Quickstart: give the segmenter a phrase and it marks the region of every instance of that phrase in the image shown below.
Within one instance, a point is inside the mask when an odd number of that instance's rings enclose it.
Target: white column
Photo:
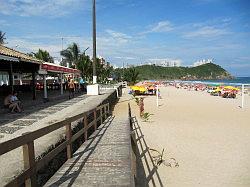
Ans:
[[[44,85],[44,98],[47,99],[47,88],[46,79],[46,75],[44,73],[43,77]]]
[[[244,84],[242,84],[242,99],[241,108],[245,107],[244,106]]]
[[[63,95],[63,74],[61,72],[60,77],[60,81],[61,91],[61,95]]]
[[[93,84],[96,84],[97,82],[97,76],[93,76]]]
[[[19,82],[20,80],[19,84],[22,85],[22,74],[19,74]]]

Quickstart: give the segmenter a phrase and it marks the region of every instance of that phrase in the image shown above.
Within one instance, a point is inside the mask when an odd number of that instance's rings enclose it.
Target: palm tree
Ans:
[[[5,33],[1,31],[0,32],[0,44],[4,44],[5,43],[4,40],[6,40],[5,35],[7,33]]]
[[[38,59],[42,60],[46,62],[54,63],[54,60],[52,56],[50,56],[49,52],[45,50],[39,49],[37,53],[33,53],[34,56]]]
[[[82,75],[82,77],[86,78],[84,79],[86,80],[90,79],[92,74],[92,60],[91,62],[90,57],[85,55],[86,54],[81,54],[79,58],[79,59],[76,64],[76,68],[81,71]]]
[[[124,79],[132,84],[135,84],[139,77],[139,73],[134,67],[132,68],[127,69],[124,75]]]
[[[80,50],[77,44],[76,43],[72,43],[74,44],[68,45],[70,46],[66,49],[60,52],[60,53],[64,58],[65,56],[65,60],[69,63],[69,65],[71,68],[72,66],[77,64],[77,63],[80,58]]]

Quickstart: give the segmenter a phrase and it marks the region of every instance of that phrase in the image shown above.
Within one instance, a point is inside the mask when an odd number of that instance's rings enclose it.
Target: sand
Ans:
[[[208,93],[199,91],[190,91],[182,89],[177,89],[173,87],[160,87],[162,99],[159,100],[159,107],[156,106],[156,96],[146,96],[144,101],[145,105],[145,111],[155,115],[150,116],[149,122],[144,122],[139,116],[139,108],[134,101],[130,101],[133,115],[135,115],[138,121],[148,147],[159,150],[166,149],[163,157],[164,161],[158,168],[156,173],[150,161],[149,153],[145,155],[150,167],[148,167],[145,161],[145,157],[141,158],[145,168],[145,174],[149,181],[149,186],[154,186],[152,182],[153,180],[156,186],[181,187],[194,187],[198,186],[207,187],[211,187],[215,186],[222,187],[250,187],[250,95],[245,96],[246,101],[243,109],[239,107],[241,104],[241,95],[234,99],[226,99],[215,96],[210,96]],[[150,151],[151,155],[156,156],[155,152]],[[171,157],[177,161],[175,163]],[[170,162],[172,167],[168,166]],[[177,162],[179,167],[175,166]],[[150,174],[154,175],[151,178]],[[157,171],[159,175],[157,178]]]

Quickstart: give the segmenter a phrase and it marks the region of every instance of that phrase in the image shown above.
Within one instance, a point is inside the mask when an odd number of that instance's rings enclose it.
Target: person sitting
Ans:
[[[15,91],[14,91],[11,97],[11,102],[13,103],[17,103],[20,109],[22,108],[22,106],[21,101],[18,99],[17,94],[19,94]]]
[[[10,110],[12,113],[16,111],[19,112],[21,112],[21,110],[17,102],[12,102],[12,101],[11,97],[12,99],[12,94],[9,94],[5,97],[4,102],[4,107],[10,109]]]

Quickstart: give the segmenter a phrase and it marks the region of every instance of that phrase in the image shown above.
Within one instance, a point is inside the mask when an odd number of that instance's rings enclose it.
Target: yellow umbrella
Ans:
[[[139,88],[140,93],[141,92],[145,92],[146,90],[146,88],[141,86]]]
[[[138,90],[139,89],[138,86],[131,86],[130,88],[133,90]]]
[[[224,89],[237,90],[238,90],[240,89],[232,86],[225,86]]]

